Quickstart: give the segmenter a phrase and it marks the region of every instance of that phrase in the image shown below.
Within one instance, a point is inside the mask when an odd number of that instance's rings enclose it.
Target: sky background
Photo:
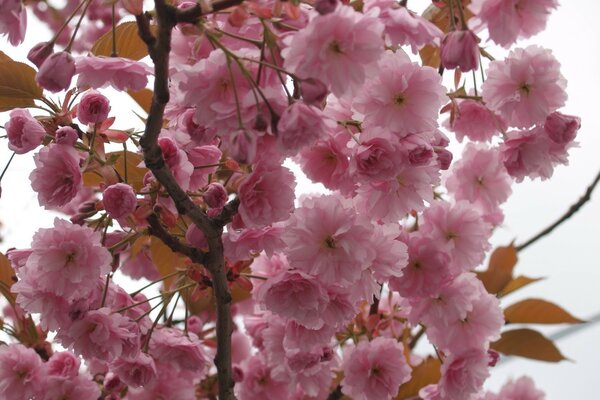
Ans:
[[[550,49],[562,65],[561,71],[568,81],[569,99],[563,113],[581,116],[582,126],[578,137],[579,147],[570,151],[570,166],[557,168],[552,179],[544,182],[525,182],[513,185],[513,194],[503,208],[506,216],[504,224],[497,229],[492,240],[493,246],[506,245],[513,240],[518,244],[530,238],[562,215],[583,193],[600,169],[600,121],[597,117],[600,112],[598,97],[600,93],[600,47],[596,41],[600,36],[600,2],[589,0],[568,1],[562,0],[559,9],[551,15],[546,31],[526,41],[519,42],[519,46],[537,44]],[[588,319],[600,312],[600,188],[582,210],[550,235],[520,253],[515,274],[546,278],[502,300],[503,307],[527,297],[543,298],[557,303],[579,318]],[[496,391],[509,377],[516,378],[524,374],[531,376],[538,387],[545,391],[549,400],[574,399],[598,399],[597,382],[600,377],[600,324],[595,324],[557,341],[562,353],[570,360],[555,364],[512,358],[503,362],[494,368],[486,386]],[[2,183],[3,192],[0,201],[0,234],[5,238],[0,247],[3,252],[10,247],[28,247],[33,234],[38,228],[51,226],[54,216],[39,208],[28,178],[33,165],[30,155],[16,156]],[[17,49],[11,48],[4,39],[0,39],[0,50],[23,62],[28,49],[39,40],[48,40],[50,36],[41,25],[37,25],[30,13],[30,28],[25,43]],[[126,100],[122,103],[113,103],[113,115],[117,116],[116,128],[128,128],[128,121],[135,117],[130,110],[132,104]],[[10,155],[5,142],[0,143],[0,169],[6,164]],[[409,7],[416,10],[423,10],[430,2],[426,0],[410,0]],[[566,326],[541,327],[540,330],[549,335],[561,330]],[[499,58],[507,52],[490,46],[489,51]],[[313,191],[313,186],[303,186],[301,191]],[[7,112],[0,116],[0,122],[6,121]]]

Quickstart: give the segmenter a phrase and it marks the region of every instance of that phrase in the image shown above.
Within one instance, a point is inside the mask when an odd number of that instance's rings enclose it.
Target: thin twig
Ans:
[[[555,222],[530,239],[524,243],[520,245],[516,246],[517,251],[521,251],[537,241],[543,237],[549,234],[556,228],[571,217],[573,215],[587,202],[591,199],[591,195],[593,191],[597,185],[600,181],[600,173],[599,171],[592,183],[588,187],[586,191],[582,197],[574,204],[570,207],[566,213]]]

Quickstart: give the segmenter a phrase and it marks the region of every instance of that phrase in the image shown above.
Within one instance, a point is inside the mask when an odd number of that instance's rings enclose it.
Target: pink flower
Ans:
[[[326,291],[319,283],[317,279],[300,271],[295,271],[284,271],[264,282],[255,294],[257,301],[263,304],[268,310],[280,315],[285,318],[293,320],[306,327],[312,329],[318,329],[322,327],[324,323],[322,314],[328,305],[329,299]]]
[[[141,352],[134,358],[127,358],[123,357],[119,358],[111,364],[111,369],[115,374],[119,376],[120,380],[129,386],[136,387],[140,387],[151,386],[157,378],[157,370],[153,359],[145,353]]]
[[[385,135],[381,135],[361,141],[360,145],[354,147],[350,163],[350,171],[359,181],[368,182],[376,180],[378,181],[390,179],[395,177],[400,169],[399,166],[405,161],[392,140]]]
[[[112,185],[111,185],[104,189],[102,201],[104,205],[105,209],[112,218],[117,219],[126,217],[134,211],[135,211],[137,205],[137,201],[135,193],[133,189],[130,185],[123,183],[117,183]]]
[[[282,227],[278,225],[276,226],[269,226],[258,229],[252,229],[248,228],[238,231],[232,229],[225,233],[223,237],[225,256],[231,260],[240,260],[249,259],[252,254],[257,254],[263,251],[269,256],[272,256],[276,251],[280,251],[285,245],[281,239]]]
[[[42,149],[34,156],[34,160],[36,167],[31,173],[29,177],[32,188],[38,195],[39,204],[45,208],[58,207],[65,205],[74,198],[82,188],[82,176],[79,164],[80,162],[80,155],[75,149],[67,146],[57,145],[50,145]]]
[[[43,400],[68,399],[98,399],[101,395],[101,390],[97,383],[89,376],[84,375],[71,378],[67,378],[52,376],[45,380],[43,386],[43,393],[40,399]]]
[[[273,165],[268,165],[263,163],[255,166],[253,172],[249,175],[245,177],[238,190],[238,195],[240,200],[239,213],[245,225],[249,227],[261,227],[279,221],[287,219],[294,207],[295,193],[294,195],[295,181],[293,173],[288,169],[284,167]]]
[[[492,231],[492,226],[482,221],[480,213],[474,210],[471,204],[465,201],[459,201],[453,206],[446,202],[434,202],[423,214],[424,222],[421,227],[420,232],[434,239],[440,244],[444,244],[452,260],[451,268],[454,274],[471,270],[482,262],[490,246],[489,241]]]
[[[70,54],[63,51],[50,55],[42,64],[35,78],[38,84],[45,89],[55,93],[70,88],[71,80],[75,72],[75,63],[73,58]]]
[[[111,86],[120,91],[131,90],[138,91],[146,87],[148,81],[147,76],[152,73],[151,68],[142,63],[127,59],[118,57],[102,57],[87,56],[77,58],[76,63],[76,71],[79,75],[77,81],[77,85],[79,89],[92,88],[96,89]]]
[[[10,150],[14,151],[18,154],[24,154],[34,149],[40,145],[46,133],[43,127],[36,119],[32,117],[28,110],[24,109],[15,109],[10,112],[10,119],[5,125],[5,129],[7,133],[9,142],[8,146]]]
[[[552,10],[558,6],[557,0],[473,0],[468,8],[475,14],[471,24],[477,28],[487,27],[491,40],[500,45],[506,48],[516,42],[517,38],[528,38],[545,29],[547,19]]]
[[[305,199],[302,207],[297,209],[289,220],[282,237],[287,246],[285,253],[291,266],[312,275],[318,276],[322,283],[335,284],[346,287],[354,283],[360,279],[362,271],[366,269],[375,258],[375,253],[371,246],[366,245],[366,240],[371,236],[372,230],[371,226],[360,220],[354,209],[344,205],[338,197],[332,196],[324,196],[316,198]]]
[[[240,400],[253,400],[276,399],[289,399],[291,394],[288,390],[288,382],[275,380],[272,376],[271,369],[268,365],[263,355],[259,353],[248,359],[242,366],[243,376],[243,380],[235,386],[235,390],[236,394]]]
[[[214,182],[209,184],[206,190],[203,194],[204,200],[209,207],[219,209],[223,207],[226,203],[228,198],[228,194],[226,189],[220,182]]]
[[[25,8],[20,0],[0,0],[0,9],[3,11],[0,14],[0,35],[4,36],[8,36],[8,39],[12,46],[16,46],[23,42],[25,35],[27,23],[27,14]]]
[[[328,88],[324,83],[317,79],[311,78],[300,81],[300,88],[302,99],[305,104],[319,107],[323,102],[326,98],[328,93]]]
[[[471,144],[465,147],[461,160],[454,164],[451,175],[447,179],[446,185],[456,200],[466,200],[472,203],[481,204],[486,211],[494,210],[500,204],[506,201],[512,191],[511,186],[511,179],[502,165],[499,152],[495,149],[488,149]]]
[[[187,336],[181,331],[176,329],[163,327],[165,328],[155,329],[150,339],[149,354],[157,361],[164,363],[168,363],[183,371],[192,371],[199,376],[203,376],[207,371],[209,364],[207,357],[200,341],[197,336],[192,334]]]
[[[455,30],[447,33],[442,42],[440,50],[441,64],[447,69],[454,69],[459,67],[462,72],[466,72],[478,69],[479,65],[479,48],[477,36],[471,30]]]
[[[169,137],[162,136],[157,140],[166,163],[169,167],[176,181],[184,190],[188,190],[190,187],[191,178],[194,173],[194,165],[190,162],[186,152],[180,148],[176,142]]]
[[[286,109],[281,116],[277,126],[277,141],[278,147],[283,154],[290,156],[296,155],[298,151],[305,147],[310,146],[319,139],[327,136],[327,131],[332,128],[333,121],[328,120],[323,112],[318,108],[299,102],[295,102]]]
[[[90,89],[82,98],[77,107],[77,118],[84,124],[95,124],[103,122],[107,119],[110,109],[109,100],[105,96],[98,92]]]
[[[196,391],[197,375],[189,371],[181,371],[171,366],[173,365],[156,362],[156,375],[157,379],[153,385],[137,388],[129,387],[127,394],[127,399],[132,400],[153,400],[157,399],[197,400]]]
[[[17,400],[28,399],[34,397],[39,389],[41,384],[42,372],[42,360],[35,351],[20,344],[6,344],[0,347],[0,394],[3,399],[10,400]]]
[[[558,112],[553,112],[546,119],[543,126],[545,132],[552,141],[558,144],[566,144],[573,141],[581,125],[581,121],[579,117],[562,114]]]
[[[107,306],[96,310],[88,311],[83,318],[74,322],[67,330],[61,329],[57,337],[63,345],[72,347],[76,353],[81,355],[85,358],[95,358],[99,360],[109,362],[120,356],[134,356],[139,352],[140,340],[139,330],[134,322],[118,313],[114,313]]]
[[[78,139],[78,135],[77,131],[73,128],[69,126],[63,126],[56,130],[55,135],[55,141],[57,144],[61,144],[69,146],[74,146]]]
[[[284,68],[289,70],[303,79],[312,78],[319,79],[331,89],[332,93],[339,97],[345,94],[354,94],[362,84],[369,71],[373,70],[379,58],[383,54],[384,46],[382,35],[384,27],[382,23],[370,13],[362,14],[347,6],[341,5],[333,12],[326,15],[317,16],[310,21],[306,27],[293,35],[285,43],[289,46],[281,52],[284,59]]]
[[[441,394],[443,399],[452,400],[462,400],[475,393],[480,390],[486,378],[490,375],[488,369],[488,355],[486,350],[482,349],[473,349],[456,355],[452,354],[445,359],[441,369],[442,377],[438,385]]]
[[[342,365],[344,377],[341,383],[343,393],[355,400],[383,400],[395,397],[401,384],[410,380],[411,374],[411,369],[405,358],[402,345],[394,339],[381,337],[377,337],[371,342],[362,341],[355,348],[345,349]]]
[[[493,111],[505,118],[509,125],[521,128],[527,128],[537,123],[542,123],[549,114],[564,105],[567,98],[566,89],[566,81],[560,72],[560,65],[549,50],[536,46],[530,46],[524,49],[519,48],[512,51],[506,59],[491,62],[487,72],[487,79],[482,85],[482,96],[487,106]]]
[[[456,134],[456,138],[462,142],[464,137],[466,137],[473,141],[489,141],[499,132],[504,132],[508,127],[504,119],[496,115],[480,102],[468,99],[457,100],[458,108],[454,121],[447,120],[445,126]]]
[[[79,373],[80,363],[80,359],[70,351],[65,351],[61,352],[57,352],[52,355],[46,364],[46,370],[47,374],[67,378],[75,378]]]
[[[396,239],[399,233],[394,229],[386,229],[385,225],[378,225],[375,229],[371,242],[376,252],[376,256],[370,268],[375,278],[380,282],[385,282],[391,277],[401,277],[403,269],[408,265],[408,253],[406,243]]]
[[[498,394],[498,399],[507,400],[544,400],[545,396],[544,392],[536,388],[532,379],[526,375],[514,381],[511,379],[506,383],[503,386]]]
[[[190,190],[194,190],[205,186],[209,183],[208,180],[209,175],[217,171],[219,162],[222,156],[222,152],[218,147],[211,145],[204,145],[202,146],[196,146],[191,149],[187,150],[187,158],[194,168],[190,178]]]
[[[50,42],[40,42],[32,47],[30,51],[29,51],[26,58],[39,68],[43,63],[53,52],[54,43]]]
[[[369,79],[352,105],[359,111],[364,114],[364,126],[368,128],[373,127],[379,127],[393,132],[401,138],[413,133],[420,133],[424,131],[431,131],[437,127],[437,118],[439,110],[446,96],[439,74],[433,68],[420,66],[415,63],[411,63],[407,56],[400,53],[386,53],[380,62],[378,72]]]

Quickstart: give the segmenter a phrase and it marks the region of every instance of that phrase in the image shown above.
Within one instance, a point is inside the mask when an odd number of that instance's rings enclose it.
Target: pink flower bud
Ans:
[[[123,183],[116,183],[106,188],[103,193],[103,202],[105,209],[111,217],[117,219],[125,217],[135,211],[137,205],[137,201],[135,193],[132,187]]]
[[[500,354],[496,351],[492,349],[488,349],[487,354],[488,352],[488,366],[490,367],[494,367],[497,363],[500,358]]]
[[[219,209],[223,207],[227,201],[228,197],[228,193],[224,186],[221,183],[215,182],[210,184],[206,190],[203,195],[204,200],[209,207]]]
[[[544,125],[544,130],[552,141],[558,144],[566,144],[573,141],[581,125],[581,121],[579,117],[567,115],[557,112],[552,112],[546,119]]]
[[[465,72],[477,69],[479,65],[479,54],[478,39],[476,35],[469,30],[461,30],[459,31],[452,31],[447,33],[442,42],[440,52],[442,65],[448,69],[453,69],[460,66],[461,71]]]
[[[453,158],[453,156],[451,152],[445,149],[441,149],[437,150],[436,148],[437,159],[440,165],[440,169],[442,170],[446,170],[449,168]]]
[[[22,109],[14,109],[10,114],[10,119],[5,126],[9,142],[8,146],[10,150],[14,151],[18,154],[24,154],[38,147],[42,142],[45,132],[43,126],[30,114],[28,110]]]
[[[310,79],[303,80],[300,84],[302,98],[306,104],[320,106],[325,99],[328,93],[327,86],[323,83],[317,79],[309,78]]]
[[[199,249],[208,248],[208,243],[205,235],[203,231],[198,228],[195,224],[191,224],[188,228],[187,232],[185,237],[189,244]]]
[[[124,9],[133,15],[141,15],[143,12],[143,0],[122,0],[122,4]]]
[[[68,89],[71,83],[72,78],[76,71],[74,59],[69,53],[62,51],[64,52],[55,53],[49,56],[42,64],[36,76],[36,82],[43,88],[52,92],[59,92]]]
[[[31,48],[26,58],[31,61],[35,65],[39,68],[50,55],[53,54],[53,50],[54,42],[40,42]]]
[[[332,12],[336,9],[338,2],[338,0],[316,0],[314,7],[317,12],[322,15],[328,14]]]
[[[72,146],[74,146],[78,139],[78,135],[76,130],[69,126],[65,126],[58,129],[55,134],[55,140],[57,144],[62,144]]]
[[[77,118],[84,124],[94,124],[102,122],[106,120],[110,109],[109,100],[103,95],[96,91],[91,90],[87,92],[82,98],[77,108]]]
[[[411,165],[423,165],[427,164],[433,155],[433,150],[429,146],[420,145],[422,146],[417,146],[410,150],[408,156],[409,161]]]

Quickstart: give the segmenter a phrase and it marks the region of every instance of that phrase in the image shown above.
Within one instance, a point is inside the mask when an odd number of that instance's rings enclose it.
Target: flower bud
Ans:
[[[103,95],[96,91],[93,90],[86,93],[82,98],[77,108],[77,118],[84,124],[94,124],[102,122],[106,120],[110,109],[109,100]]]
[[[42,64],[35,78],[37,83],[43,88],[52,92],[59,92],[68,89],[70,86],[72,78],[76,71],[75,63],[73,58],[69,53],[62,51],[64,52],[55,53],[49,56]]]
[[[31,61],[35,65],[39,68],[50,55],[53,54],[53,50],[54,42],[40,42],[31,48],[31,49],[27,55],[27,59]]]
[[[581,125],[581,121],[579,117],[567,115],[557,112],[552,112],[546,119],[544,125],[544,130],[550,139],[557,144],[566,144],[573,141]]]
[[[448,150],[445,149],[441,149],[437,150],[436,148],[437,159],[439,163],[441,171],[442,170],[446,170],[449,168],[452,161],[453,157],[452,153]]]
[[[442,66],[448,69],[453,69],[460,66],[461,71],[465,72],[477,69],[479,65],[479,54],[478,39],[476,35],[469,30],[460,30],[458,31],[452,31],[447,33],[442,42],[440,52]]]
[[[212,208],[216,208],[220,209],[224,206],[227,200],[228,196],[227,191],[221,183],[215,182],[210,184],[206,190],[203,195],[204,200],[208,206]]]
[[[332,12],[336,9],[338,2],[338,0],[316,0],[314,7],[317,12],[322,15],[328,14]]]
[[[72,146],[74,146],[78,139],[78,135],[76,130],[69,126],[65,126],[58,129],[55,134],[55,140],[57,144],[62,144]]]
[[[306,104],[311,105],[317,106],[321,106],[326,97],[328,93],[327,86],[323,83],[316,79],[311,78],[301,81],[300,86],[301,90],[302,98]]]
[[[25,109],[15,109],[11,111],[9,120],[5,125],[6,130],[9,142],[8,146],[10,150],[14,151],[18,154],[24,154],[36,148],[41,144],[45,134],[45,131],[42,125]]]
[[[121,2],[125,10],[133,15],[141,15],[143,12],[143,0],[122,0]]]
[[[103,200],[104,208],[112,218],[119,219],[127,216],[136,210],[137,202],[135,193],[132,187],[123,183],[116,183],[106,188],[103,193]]]

